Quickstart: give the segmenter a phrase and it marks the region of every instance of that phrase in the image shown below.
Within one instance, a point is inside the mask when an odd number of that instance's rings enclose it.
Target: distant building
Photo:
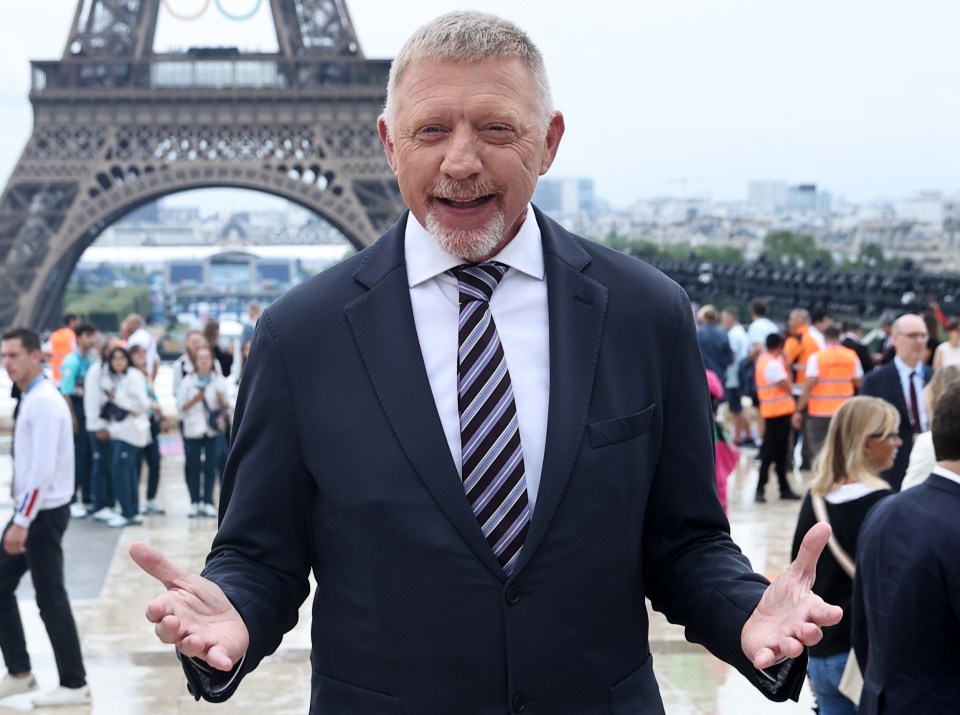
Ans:
[[[909,221],[927,225],[937,230],[942,230],[946,218],[947,204],[942,192],[922,192],[912,197],[896,203],[895,208],[896,218],[901,221]]]
[[[817,191],[816,184],[800,184],[788,187],[786,202],[784,210],[788,212],[794,212],[809,213],[823,216],[829,214],[831,209],[831,195],[827,192]]]
[[[556,220],[567,225],[575,225],[592,221],[595,217],[596,207],[593,180],[588,178],[567,178],[555,179],[541,178],[538,182],[532,200],[535,205]]]
[[[798,213],[825,216],[830,214],[832,198],[828,192],[818,191],[816,184],[811,183],[790,185],[783,181],[753,181],[748,184],[748,207],[754,213],[769,216],[785,213]]]
[[[748,185],[748,205],[750,209],[757,213],[772,215],[778,212],[786,205],[788,188],[786,181],[751,181]]]

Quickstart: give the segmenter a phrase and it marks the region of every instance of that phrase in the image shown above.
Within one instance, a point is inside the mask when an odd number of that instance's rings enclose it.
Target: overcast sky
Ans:
[[[922,190],[960,191],[960,95],[958,91],[960,3],[949,0],[874,0],[868,4],[851,0],[591,0],[580,5],[549,0],[486,0],[476,8],[506,16],[528,31],[544,52],[557,106],[565,115],[567,129],[551,175],[593,177],[597,194],[620,207],[638,198],[662,195],[710,196],[722,200],[744,199],[750,179],[781,179],[793,183],[809,182],[855,201],[903,197]],[[6,11],[0,30],[0,178],[10,174],[31,130],[28,60],[60,57],[76,5],[75,0],[16,0],[17,12]],[[391,58],[415,27],[443,12],[465,6],[452,0],[351,0],[348,6],[366,57]],[[236,44],[251,50],[271,43],[269,22],[231,23],[219,17],[212,1],[206,16],[191,24],[161,14],[157,49],[195,44],[193,33],[201,33],[205,44]],[[164,0],[176,11],[187,15],[202,6],[204,0]],[[222,6],[239,14],[253,8],[258,0],[221,0]],[[256,18],[269,17],[269,2],[263,0]]]

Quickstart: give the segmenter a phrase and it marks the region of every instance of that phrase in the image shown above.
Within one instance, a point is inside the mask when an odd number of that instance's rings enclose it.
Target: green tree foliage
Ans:
[[[813,236],[786,231],[776,231],[767,235],[764,240],[764,255],[770,262],[780,265],[796,267],[807,267],[815,265],[825,268],[831,268],[834,263],[829,251],[817,247]]]
[[[101,330],[115,330],[120,321],[128,314],[134,312],[149,316],[151,309],[148,286],[127,286],[125,287],[105,287],[95,291],[86,290],[82,292],[76,289],[68,291],[63,300],[63,313],[73,313],[91,319]]]
[[[688,245],[661,244],[646,240],[632,240],[611,233],[603,240],[604,244],[614,249],[642,259],[661,259],[684,260],[689,259],[719,263],[743,262],[743,255],[739,248],[728,246],[706,246],[692,247]]]

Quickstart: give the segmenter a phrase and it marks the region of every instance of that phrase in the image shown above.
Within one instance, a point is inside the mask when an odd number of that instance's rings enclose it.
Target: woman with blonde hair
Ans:
[[[880,398],[858,396],[848,399],[831,418],[826,439],[815,466],[816,476],[809,492],[802,502],[792,548],[795,559],[804,535],[818,521],[828,521],[832,527],[835,544],[825,550],[818,561],[813,591],[827,602],[841,606],[845,614],[840,623],[824,632],[822,642],[810,648],[808,672],[815,692],[821,715],[855,715],[857,706],[838,690],[851,645],[849,610],[852,596],[852,576],[834,553],[834,545],[851,557],[855,553],[858,532],[870,509],[880,500],[891,494],[890,487],[879,475],[892,466],[901,443],[898,431],[900,419],[896,408]]]
[[[924,388],[923,397],[927,414],[930,418],[927,431],[917,435],[912,448],[906,473],[900,490],[904,490],[916,486],[926,480],[931,473],[937,462],[934,451],[931,428],[933,416],[939,399],[948,386],[960,380],[960,365],[949,365],[935,370],[933,377],[928,385]]]

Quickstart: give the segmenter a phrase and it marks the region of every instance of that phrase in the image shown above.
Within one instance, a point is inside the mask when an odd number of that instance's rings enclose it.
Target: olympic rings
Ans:
[[[252,10],[245,14],[241,15],[233,15],[227,12],[224,8],[221,0],[214,0],[218,9],[223,16],[232,21],[241,22],[251,19],[258,11],[262,3],[262,0],[257,0]]]
[[[203,5],[199,11],[192,15],[183,15],[179,14],[171,8],[170,0],[161,0],[163,5],[169,14],[176,19],[181,21],[188,22],[195,21],[205,14],[208,9],[210,4],[210,0],[203,0]]]

